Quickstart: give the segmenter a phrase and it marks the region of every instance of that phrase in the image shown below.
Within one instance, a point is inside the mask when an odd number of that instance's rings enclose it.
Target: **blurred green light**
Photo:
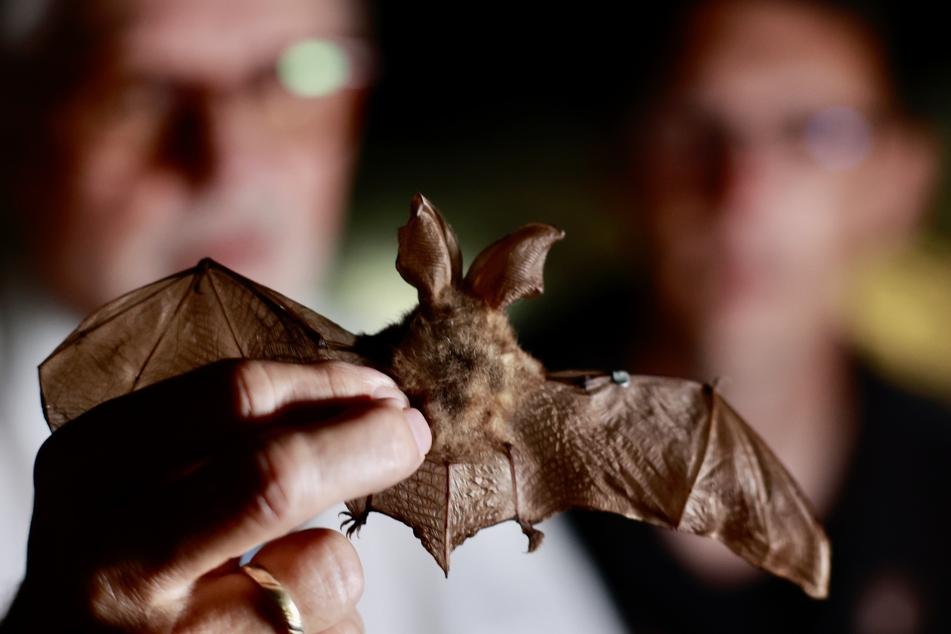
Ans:
[[[277,74],[284,87],[293,94],[304,97],[320,97],[332,94],[345,86],[349,81],[351,70],[349,58],[341,46],[330,41],[318,39],[305,39],[293,43],[284,50],[277,62]]]

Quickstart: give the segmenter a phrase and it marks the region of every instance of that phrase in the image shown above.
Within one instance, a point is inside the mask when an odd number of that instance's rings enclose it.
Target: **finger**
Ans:
[[[362,625],[355,608],[363,590],[363,572],[358,556],[349,541],[338,533],[324,529],[315,529],[291,534],[264,547],[254,558],[253,563],[262,566],[281,585],[298,609],[306,632],[323,632],[329,630],[343,632],[359,632]],[[278,603],[248,575],[239,570],[225,575],[207,576],[197,583],[188,607],[177,625],[183,631],[217,631],[256,632],[285,631],[286,625]]]
[[[353,409],[332,424],[323,423],[307,428],[281,429],[258,444],[223,457],[169,487],[143,510],[137,521],[158,527],[155,546],[158,557],[171,552],[171,561],[153,563],[169,565],[186,582],[265,541],[274,540],[339,501],[356,498],[388,488],[411,475],[424,459],[414,426],[425,428],[425,438],[429,438],[426,423],[415,410],[405,412],[397,407],[377,404]]]
[[[144,439],[154,434],[164,437],[181,432],[196,433],[233,425],[238,422],[256,423],[277,413],[284,407],[294,402],[370,398],[378,388],[396,388],[395,382],[388,376],[371,368],[338,362],[300,364],[245,360],[225,360],[147,387],[126,396],[105,403],[69,424],[71,428],[92,427],[84,433],[114,444],[139,438]],[[94,418],[94,423],[86,423],[86,418]],[[88,416],[95,411],[97,416]]]
[[[39,458],[41,466],[52,463],[53,470],[37,470],[42,473],[70,471],[78,477],[70,482],[83,487],[100,482],[107,486],[120,482],[124,487],[143,486],[168,476],[264,427],[331,416],[347,404],[370,401],[376,393],[385,398],[397,398],[401,395],[391,378],[370,368],[335,362],[307,365],[254,361],[228,361],[211,365],[103,404],[58,430],[44,446]],[[317,407],[293,409],[294,404],[326,405],[335,403],[336,409],[321,411]]]
[[[363,570],[356,552],[348,540],[339,533],[324,529],[314,529],[291,534],[263,547],[252,562],[261,566],[278,581],[299,610],[307,632],[322,632],[332,627],[350,628],[356,613],[356,604],[363,591]],[[182,631],[217,631],[258,632],[283,631],[286,626],[276,601],[249,576],[239,569],[225,575],[208,575],[197,583],[190,602],[179,624]]]
[[[337,362],[328,362],[312,365],[302,365],[267,362],[244,362],[237,367],[234,376],[234,399],[240,417],[247,420],[259,419],[273,414],[290,403],[295,402],[371,397],[378,388],[392,388],[387,394],[398,393],[395,382],[388,376],[372,368]]]
[[[365,634],[365,629],[364,623],[359,613],[354,609],[342,620],[330,628],[325,630],[320,634]]]
[[[265,545],[255,556],[252,561],[266,569],[283,584],[294,589],[294,595],[303,620],[309,631],[323,631],[346,619],[355,609],[363,590],[363,572],[358,555],[350,541],[338,532],[326,529],[312,529],[291,534]]]

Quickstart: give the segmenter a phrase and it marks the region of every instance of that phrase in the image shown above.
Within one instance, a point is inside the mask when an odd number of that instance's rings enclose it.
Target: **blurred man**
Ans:
[[[30,250],[40,276],[58,297],[87,312],[130,289],[189,266],[206,254],[286,293],[310,293],[337,243],[359,139],[359,128],[369,60],[368,24],[360,3],[352,0],[321,2],[282,0],[279,4],[157,1],[146,0],[127,6],[123,3],[54,4],[49,20],[24,37],[19,82],[33,89],[22,93],[21,117],[14,119],[21,154],[16,186],[20,210],[33,242]],[[323,93],[309,94],[291,65],[307,52],[287,48],[308,38],[321,44],[309,73],[329,75]],[[88,40],[80,40],[72,21],[89,24]]]
[[[910,238],[927,204],[936,165],[932,141],[904,112],[877,36],[853,14],[813,2],[711,2],[694,8],[682,29],[664,87],[648,118],[634,176],[642,193],[654,299],[648,310],[647,339],[630,343],[623,358],[609,360],[644,372],[722,381],[721,388],[797,479],[829,531],[834,547],[829,601],[813,602],[788,583],[766,578],[716,542],[665,533],[606,517],[582,517],[579,523],[632,627],[638,631],[702,632],[821,631],[901,632],[948,631],[950,614],[943,599],[951,551],[941,531],[948,513],[950,422],[946,412],[886,386],[855,363],[848,353],[841,308],[849,270],[867,251]],[[598,313],[613,324],[625,323],[616,303]],[[564,365],[605,365],[590,355]]]
[[[32,458],[44,437],[35,367],[76,322],[73,310],[84,313],[128,290],[194,264],[205,255],[300,300],[312,293],[337,243],[357,148],[369,60],[366,14],[357,0],[141,0],[134,2],[98,2],[4,3],[10,59],[5,68],[4,203],[11,205],[21,239],[10,245],[8,275],[0,305],[2,371],[0,427],[2,529],[0,605],[6,605],[23,573],[23,550],[30,519]],[[271,542],[254,557],[296,598],[309,631],[362,627],[354,608],[364,576],[354,549],[337,534],[319,529],[283,535],[333,503],[381,490],[412,473],[430,444],[429,428],[389,379],[377,373],[338,364],[310,367],[252,363],[219,365],[112,401],[72,423],[45,443],[35,468],[36,491],[27,573],[6,624],[10,631],[113,628],[122,631],[269,631],[282,625],[258,587],[237,568],[237,557],[263,541]],[[389,631],[524,631],[529,622],[548,630],[613,629],[587,568],[551,538],[547,556],[515,559],[519,553],[494,549],[473,559],[470,576],[450,584],[408,532],[387,533],[385,519],[366,529],[395,537],[375,540],[377,551],[394,553],[376,568],[377,583],[365,611]],[[309,426],[286,420],[286,405],[330,400],[356,406],[321,411]],[[423,564],[430,574],[425,583],[415,583]]]
[[[361,5],[352,1],[178,2],[172,0],[129,3],[3,3],[6,41],[4,203],[10,205],[22,239],[14,244],[3,295],[3,479],[2,601],[5,607],[21,577],[31,502],[30,464],[43,435],[36,414],[35,366],[71,319],[48,307],[47,294],[83,313],[126,291],[190,264],[203,252],[293,294],[310,291],[336,240],[356,148],[362,91],[359,62],[367,31]],[[110,490],[86,481],[83,471],[57,477],[67,459],[61,456],[37,467],[36,482],[59,481],[37,497],[29,572],[7,626],[55,631],[61,626],[94,629],[97,618],[122,627],[156,608],[148,599],[123,611],[86,593],[90,571],[116,566],[108,550],[125,551],[130,564],[162,538],[123,525],[97,498]],[[333,45],[351,68],[346,80],[319,100],[294,96],[275,71],[275,60],[304,37]],[[341,556],[341,566],[331,574],[353,578],[355,554],[314,532],[298,541],[302,561],[319,562],[333,552]],[[358,619],[352,611],[359,585],[323,606],[330,609],[325,625]],[[304,611],[322,604],[309,598],[280,553],[270,568],[298,591]],[[201,622],[202,608],[155,611],[156,630],[171,620]],[[220,600],[219,614],[231,614],[234,623],[251,624],[262,613]],[[215,520],[203,528],[231,550],[246,547]],[[273,539],[286,516],[257,534],[258,538]],[[411,450],[392,465],[405,473],[414,461]],[[222,592],[211,584],[192,594],[192,601]],[[378,436],[384,444],[400,437],[399,424]],[[130,443],[129,452],[148,464],[148,450]],[[56,597],[56,613],[43,613],[43,596]],[[86,500],[63,516],[67,497]],[[143,571],[137,584],[152,585],[155,577]],[[50,538],[50,526],[59,523],[62,537]],[[373,407],[354,419],[355,428],[374,411]],[[335,393],[315,391],[312,398],[333,398]],[[176,397],[185,411],[196,399],[184,399]],[[312,385],[319,375],[296,377]],[[102,456],[101,465],[113,464],[117,457]],[[134,475],[116,468],[119,481]],[[272,381],[277,387],[292,380],[290,376]],[[131,419],[145,421],[147,407]],[[44,625],[23,618],[42,617]],[[193,574],[204,579],[201,564]]]

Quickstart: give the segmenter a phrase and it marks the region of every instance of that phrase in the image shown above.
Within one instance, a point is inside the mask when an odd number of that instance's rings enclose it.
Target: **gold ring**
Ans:
[[[249,563],[241,566],[241,570],[253,580],[272,598],[279,608],[287,627],[287,631],[291,634],[304,634],[304,629],[300,612],[298,608],[283,585],[268,571],[263,567],[255,563]]]

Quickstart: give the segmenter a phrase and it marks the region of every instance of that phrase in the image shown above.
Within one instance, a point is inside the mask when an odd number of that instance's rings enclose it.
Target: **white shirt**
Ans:
[[[0,290],[0,615],[5,612],[24,574],[26,557],[26,546],[32,509],[33,492],[32,475],[34,456],[50,432],[42,414],[37,367],[78,323],[77,318],[21,286],[6,284]]]

